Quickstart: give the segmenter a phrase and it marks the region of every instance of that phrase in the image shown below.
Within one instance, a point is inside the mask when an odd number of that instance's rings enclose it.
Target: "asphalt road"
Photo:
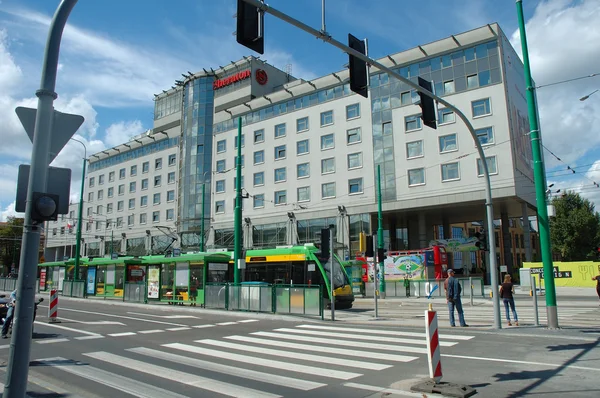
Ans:
[[[218,397],[222,396],[253,397],[338,397],[351,398],[390,395],[423,397],[410,391],[410,385],[428,376],[424,327],[402,327],[376,322],[358,324],[345,320],[333,322],[262,314],[221,312],[188,307],[128,305],[91,300],[86,302],[62,300],[59,312],[60,324],[50,324],[45,316],[48,308],[40,307],[33,337],[29,383],[31,396],[60,397]],[[495,331],[466,328],[440,329],[443,381],[475,386],[480,397],[552,396],[589,397],[600,395],[596,381],[600,374],[599,328],[574,329],[555,331],[525,327]],[[0,341],[1,380],[4,380],[10,340]]]

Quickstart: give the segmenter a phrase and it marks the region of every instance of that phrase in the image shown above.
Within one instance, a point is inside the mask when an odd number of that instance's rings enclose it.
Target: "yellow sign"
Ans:
[[[555,274],[555,286],[560,287],[595,287],[597,282],[591,278],[600,275],[600,263],[589,261],[582,261],[580,262],[553,262],[553,267],[558,269],[558,273],[564,277],[561,277]],[[524,263],[522,268],[543,268],[543,263]],[[535,281],[543,283],[544,278],[540,279],[536,279]]]

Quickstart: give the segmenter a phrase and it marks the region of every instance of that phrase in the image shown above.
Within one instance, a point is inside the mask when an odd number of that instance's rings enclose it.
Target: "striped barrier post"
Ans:
[[[49,313],[48,317],[49,319],[49,323],[57,323],[61,322],[57,319],[58,313],[58,290],[54,289],[50,291],[50,296]]]
[[[429,373],[431,378],[435,383],[439,383],[442,377],[442,371],[439,338],[438,329],[437,312],[433,310],[432,304],[430,302],[428,310],[425,311],[427,347],[427,349],[429,368]]]

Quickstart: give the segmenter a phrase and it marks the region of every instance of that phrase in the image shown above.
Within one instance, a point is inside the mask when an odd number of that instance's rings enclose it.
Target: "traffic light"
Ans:
[[[323,229],[321,229],[321,248],[320,246],[321,254],[321,258],[326,259],[330,258],[330,230],[327,228]]]
[[[422,110],[422,120],[425,125],[435,129],[437,128],[436,117],[436,107],[432,98],[420,92],[419,91],[420,101],[419,105]],[[432,93],[432,83],[418,76],[418,85]]]
[[[478,241],[474,244],[478,247],[479,250],[487,251],[488,250],[487,245],[487,238],[484,230],[480,230],[482,231],[475,233],[475,237],[476,237]]]
[[[350,89],[354,92],[368,99],[368,75],[366,62],[354,56],[349,54]],[[353,49],[363,54],[366,54],[366,49],[365,42],[357,38],[351,34],[348,34],[348,46]]]
[[[236,38],[237,42],[260,54],[264,54],[264,13],[260,9],[249,4],[241,0],[237,0],[237,21]]]
[[[366,238],[366,243],[365,256],[368,257],[374,257],[374,253],[373,236],[371,235],[367,235]]]
[[[54,194],[35,192],[33,194],[33,205],[31,209],[31,220],[40,223],[47,221],[57,221],[58,210],[59,196]]]

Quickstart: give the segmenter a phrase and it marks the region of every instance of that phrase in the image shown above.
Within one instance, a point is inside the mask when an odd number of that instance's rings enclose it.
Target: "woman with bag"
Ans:
[[[508,326],[512,326],[509,309],[509,305],[512,312],[515,323],[515,326],[518,326],[518,319],[513,296],[514,291],[514,287],[511,281],[511,276],[507,274],[504,278],[504,282],[502,284],[500,288],[500,296],[503,300],[504,305],[505,309],[506,318],[508,322]]]

